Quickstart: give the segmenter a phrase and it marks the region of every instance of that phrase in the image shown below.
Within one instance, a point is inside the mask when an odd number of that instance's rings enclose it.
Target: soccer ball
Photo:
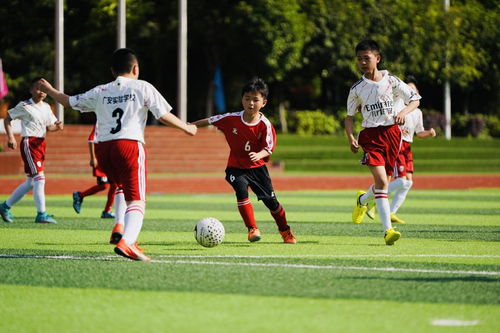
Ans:
[[[197,242],[201,245],[205,247],[213,247],[218,245],[222,243],[224,239],[225,234],[225,230],[223,225],[217,218],[207,217],[198,221],[194,229],[194,235]]]

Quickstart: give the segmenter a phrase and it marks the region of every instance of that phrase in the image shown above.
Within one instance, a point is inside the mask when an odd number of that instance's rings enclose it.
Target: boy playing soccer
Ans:
[[[364,153],[361,163],[367,165],[373,176],[375,184],[371,186],[367,192],[359,191],[356,196],[356,204],[352,214],[353,223],[361,223],[367,209],[367,204],[374,199],[376,207],[379,212],[384,231],[384,240],[387,245],[393,245],[402,235],[391,226],[390,211],[387,189],[401,144],[401,131],[398,124],[403,124],[406,115],[418,107],[420,96],[414,92],[402,81],[385,70],[378,70],[378,64],[381,59],[378,44],[372,40],[363,40],[355,48],[358,66],[363,73],[362,78],[351,87],[347,102],[347,116],[345,120],[345,129],[352,153],[356,153],[361,145]],[[353,117],[356,112],[361,112],[363,116],[363,128],[357,140],[353,134]],[[394,108],[395,96],[400,96],[404,101],[406,105],[398,114]]]
[[[23,196],[33,189],[33,195],[37,212],[35,219],[35,223],[57,223],[52,214],[47,214],[45,204],[45,186],[44,165],[46,144],[45,137],[47,131],[57,131],[63,129],[63,124],[54,115],[49,105],[43,101],[47,95],[37,88],[37,84],[40,78],[36,78],[32,80],[30,88],[31,99],[18,103],[15,107],[9,110],[7,116],[4,120],[4,124],[8,139],[8,147],[11,149],[17,149],[17,142],[12,131],[11,121],[17,119],[21,119],[21,135],[22,137],[20,147],[22,159],[24,163],[24,169],[27,175],[26,181],[18,186],[6,201],[0,204],[0,214],[4,222],[10,223],[14,222],[10,210]]]
[[[95,153],[95,145],[97,144],[96,135],[96,126],[95,124],[89,136],[88,141],[90,157],[90,166],[92,167],[93,175],[97,180],[97,184],[83,191],[77,191],[73,192],[73,207],[76,213],[80,213],[83,200],[86,196],[92,195],[103,190],[108,189],[107,200],[103,211],[100,218],[114,218],[115,216],[111,210],[114,200],[117,187],[114,183],[110,183],[105,173],[101,169],[98,163]]]
[[[417,108],[406,116],[404,125],[401,126],[402,132],[402,145],[396,163],[396,177],[389,185],[388,190],[389,194],[393,194],[393,198],[390,205],[390,213],[391,222],[403,224],[406,223],[395,215],[396,213],[405,200],[407,194],[413,184],[413,175],[414,169],[411,148],[414,134],[420,138],[435,137],[436,133],[434,129],[425,130],[423,126],[423,118],[421,110]],[[406,84],[417,93],[419,93],[416,84],[416,79],[412,76],[408,76],[405,80]],[[402,104],[401,98],[397,101]],[[403,105],[398,108],[403,108]]]
[[[40,88],[45,91],[58,102],[66,107],[70,107],[81,112],[94,112],[97,118],[98,132],[96,151],[97,160],[102,169],[113,183],[117,184],[123,191],[127,207],[124,216],[124,230],[122,235],[116,239],[112,239],[112,243],[116,243],[114,250],[117,254],[134,260],[147,261],[152,260],[143,253],[136,242],[142,227],[145,210],[146,188],[147,175],[146,168],[146,152],[144,146],[144,133],[147,117],[149,110],[161,122],[181,130],[190,135],[195,135],[197,130],[195,125],[187,124],[169,112],[172,108],[158,91],[149,83],[139,79],[139,62],[134,51],[127,48],[120,48],[113,53],[111,70],[115,80],[109,83],[98,86],[84,93],[71,97],[55,89],[44,79],[39,80]]]
[[[268,162],[276,144],[276,136],[274,128],[268,119],[260,111],[267,104],[268,88],[265,82],[259,78],[255,78],[246,84],[241,91],[243,111],[218,115],[197,121],[193,123],[200,128],[212,124],[224,133],[230,150],[226,172],[226,181],[232,186],[236,193],[238,209],[248,230],[248,239],[251,243],[261,240],[261,233],[256,224],[253,207],[249,199],[248,186],[257,195],[258,199],[263,201],[275,220],[284,243],[296,244],[296,239],[287,223],[284,209],[276,198],[268,171],[265,163]]]

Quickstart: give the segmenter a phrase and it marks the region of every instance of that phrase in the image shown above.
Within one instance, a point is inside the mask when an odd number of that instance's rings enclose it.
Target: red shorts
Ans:
[[[43,171],[44,165],[46,147],[46,143],[45,138],[31,137],[23,137],[21,141],[20,150],[22,159],[24,163],[24,169],[26,174],[30,175],[34,175],[38,173]]]
[[[147,177],[146,160],[146,151],[140,142],[132,140],[115,140],[111,141],[101,142],[95,147],[98,161],[100,168],[108,177],[110,181],[123,189],[124,195],[126,201],[142,200],[146,200],[146,181]]]
[[[401,131],[398,125],[392,125],[390,126],[382,126],[371,128],[366,128],[361,131],[359,135],[358,142],[364,151],[364,156],[361,161],[361,164],[373,166],[385,166],[387,176],[392,176],[394,168],[401,144]]]
[[[402,177],[406,176],[406,173],[413,173],[414,169],[413,163],[413,159],[411,149],[411,143],[404,141],[402,141],[401,149],[398,155],[396,163],[396,167],[395,176],[398,177]]]
[[[93,172],[92,173],[94,177],[97,177],[104,178],[108,176],[101,170],[100,166],[98,166],[93,168]]]

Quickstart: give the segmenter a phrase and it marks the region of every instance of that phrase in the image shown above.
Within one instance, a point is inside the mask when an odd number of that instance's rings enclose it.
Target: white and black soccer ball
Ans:
[[[223,224],[217,219],[212,217],[204,218],[197,222],[194,229],[194,235],[197,242],[201,245],[205,247],[213,247],[218,245],[222,243],[224,239],[225,234],[225,230]]]

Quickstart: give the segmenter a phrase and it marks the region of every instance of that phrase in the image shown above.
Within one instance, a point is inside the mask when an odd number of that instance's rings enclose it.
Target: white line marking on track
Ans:
[[[201,265],[237,266],[258,267],[275,267],[284,268],[307,269],[338,270],[376,271],[391,272],[427,273],[438,274],[478,275],[495,276],[500,276],[500,272],[494,271],[478,271],[456,270],[419,269],[391,267],[377,267],[355,266],[325,265],[288,264],[286,263],[261,263],[251,262],[247,263],[235,262],[207,261],[185,260],[152,260],[151,263],[164,264],[178,264]],[[92,260],[115,261],[122,261],[127,259],[116,256],[85,257],[79,256],[74,256],[64,255],[54,256],[11,254],[0,254],[0,258],[23,259],[21,258],[32,259],[48,259],[71,260]]]
[[[479,324],[479,320],[474,320],[468,321],[452,319],[435,319],[431,321],[431,325],[436,326],[475,326]]]

